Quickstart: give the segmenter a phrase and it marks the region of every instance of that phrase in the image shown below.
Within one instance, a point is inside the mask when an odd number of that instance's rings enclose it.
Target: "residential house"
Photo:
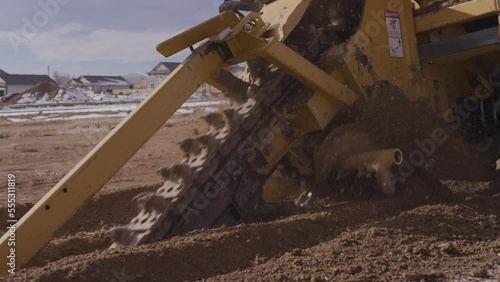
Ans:
[[[72,79],[66,83],[67,86],[84,87],[89,89],[95,92],[109,91],[118,90],[133,89],[133,84],[129,82],[121,76],[93,76],[88,75],[84,76],[77,77]]]
[[[22,93],[31,88],[43,81],[49,82],[57,85],[58,84],[47,75],[20,74],[9,74],[4,71],[0,70],[0,96],[2,96],[2,92],[7,95],[15,93]]]
[[[148,77],[147,75],[139,74],[129,74],[122,77],[126,78],[125,79],[134,85],[134,89],[138,89],[143,90],[144,93],[148,88]]]
[[[154,89],[161,83],[180,65],[180,63],[172,62],[160,62],[153,70],[147,73],[148,75],[148,89],[152,90]]]
[[[0,80],[0,97],[3,96],[7,95],[7,88],[6,83],[1,77]]]

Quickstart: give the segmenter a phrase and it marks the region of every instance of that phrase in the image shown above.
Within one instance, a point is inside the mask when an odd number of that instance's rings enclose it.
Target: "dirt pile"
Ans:
[[[478,273],[494,282],[500,261],[497,255],[500,246],[498,237],[500,230],[499,209],[494,209],[489,212],[479,209],[480,201],[473,204],[452,204],[424,205],[391,217],[379,216],[377,222],[356,224],[343,230],[338,237],[332,234],[331,238],[311,248],[291,250],[279,258],[272,258],[268,260],[256,260],[253,267],[209,279],[208,281],[423,281],[448,281],[453,278],[459,281],[474,281]]]
[[[43,81],[29,89],[25,91],[11,100],[10,99],[9,104],[22,103],[30,103],[38,101],[48,101],[54,98],[59,92],[59,85],[47,81]]]
[[[94,232],[80,232],[54,239],[49,247],[54,255],[52,262],[39,261],[15,277],[14,281],[59,281],[63,280],[82,281],[107,281],[125,279],[136,281],[196,281],[204,278],[210,281],[421,281],[447,281],[452,278],[463,281],[480,274],[486,278],[493,279],[500,262],[497,254],[500,250],[500,206],[487,197],[464,201],[465,195],[455,194],[458,198],[452,201],[440,201],[421,197],[411,202],[404,198],[370,201],[336,203],[325,202],[307,213],[267,223],[257,223],[207,230],[199,230],[183,236],[141,247],[112,250],[104,250],[107,243],[99,229]],[[460,183],[450,183],[450,189],[454,190],[453,184],[461,187]],[[92,251],[92,244],[99,250]]]
[[[30,93],[47,93],[54,94],[55,97],[55,95],[59,89],[59,86],[56,84],[47,81],[43,81],[41,82],[29,89],[24,92],[23,94]]]
[[[29,94],[27,93],[35,94],[40,96],[40,98],[46,94],[48,94],[49,98],[53,98],[57,95],[59,90],[59,86],[56,84],[50,82],[44,81],[43,81],[31,88],[25,91],[23,94]]]

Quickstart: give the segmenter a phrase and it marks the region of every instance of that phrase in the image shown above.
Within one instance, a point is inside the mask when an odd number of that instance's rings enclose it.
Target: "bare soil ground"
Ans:
[[[500,184],[483,181],[454,181],[440,182],[416,175],[405,183],[401,195],[392,199],[365,199],[354,197],[347,199],[326,193],[316,197],[306,213],[274,221],[197,231],[165,241],[139,247],[107,250],[110,243],[103,235],[110,226],[126,224],[137,212],[130,200],[139,192],[156,189],[162,180],[153,173],[158,167],[178,162],[182,156],[176,144],[178,140],[192,136],[195,129],[204,133],[204,124],[199,120],[200,112],[190,115],[177,115],[164,126],[83,210],[58,232],[53,240],[18,275],[0,279],[4,281],[195,281],[328,281],[500,281]],[[18,214],[23,214],[51,188],[96,144],[118,123],[119,119],[108,119],[47,122],[13,123],[0,120],[0,175],[15,174],[17,178]],[[5,193],[0,192],[0,227],[6,224]]]

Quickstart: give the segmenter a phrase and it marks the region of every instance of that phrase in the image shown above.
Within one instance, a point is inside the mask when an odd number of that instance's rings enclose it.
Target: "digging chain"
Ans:
[[[260,81],[260,86],[251,85],[246,96],[240,94],[231,107],[219,113],[209,113],[202,118],[211,126],[207,134],[194,138],[181,140],[179,144],[186,156],[181,164],[161,168],[157,171],[166,181],[156,192],[138,194],[134,199],[141,211],[127,226],[114,228],[107,233],[115,242],[112,247],[119,245],[132,246],[153,242],[196,229],[208,228],[228,224],[233,224],[241,220],[265,219],[275,210],[292,213],[301,208],[292,203],[267,204],[261,199],[263,185],[270,175],[260,175],[257,170],[267,164],[261,153],[264,148],[260,137],[280,122],[286,122],[287,98],[290,94],[303,90],[304,86],[273,66],[258,59],[248,63],[253,77]],[[324,43],[325,36],[319,29],[313,38],[298,52],[311,61],[317,61],[321,55],[330,45]]]

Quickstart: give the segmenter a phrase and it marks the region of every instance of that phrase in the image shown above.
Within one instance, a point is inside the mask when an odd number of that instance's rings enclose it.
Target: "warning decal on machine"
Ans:
[[[388,41],[390,52],[390,57],[400,58],[404,57],[404,53],[402,41],[402,36],[400,22],[400,17],[398,12],[392,11],[387,11],[385,12],[387,31],[388,37]]]

